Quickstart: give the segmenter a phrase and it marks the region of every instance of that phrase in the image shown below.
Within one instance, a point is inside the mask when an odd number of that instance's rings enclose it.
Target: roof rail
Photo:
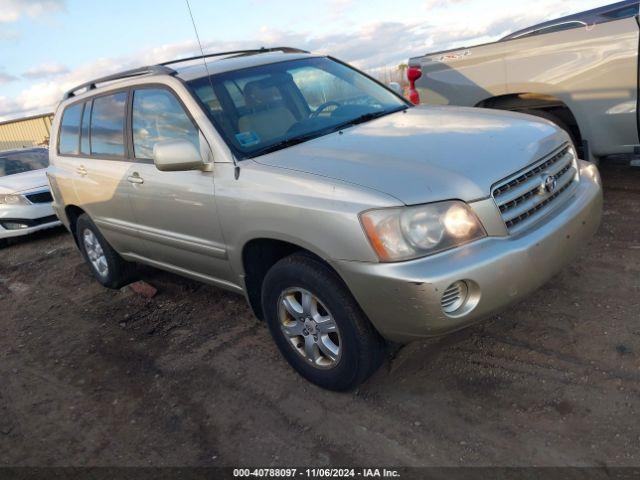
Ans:
[[[162,64],[158,65],[147,66],[129,70],[92,80],[92,81],[84,83],[73,88],[64,94],[63,99],[65,100],[74,96],[78,90],[85,89],[88,91],[96,88],[97,84],[144,75],[160,74],[165,75],[172,75],[176,73],[173,69],[167,67]]]
[[[165,62],[155,65],[147,66],[129,70],[92,80],[77,86],[66,92],[63,97],[63,101],[74,96],[78,90],[86,89],[88,91],[97,88],[97,84],[144,75],[151,75],[155,74],[164,75],[173,75],[178,72],[166,66],[168,65],[206,58],[224,56],[245,56],[272,52],[279,51],[285,53],[309,53],[308,51],[290,47],[281,47],[263,48],[257,49],[239,50],[207,54],[184,58]]]
[[[308,51],[290,47],[277,47],[267,48],[263,47],[259,49],[236,50],[232,51],[222,52],[200,55],[164,62],[158,65],[163,66],[195,60],[223,56],[245,56],[279,51],[285,53],[311,53]]]

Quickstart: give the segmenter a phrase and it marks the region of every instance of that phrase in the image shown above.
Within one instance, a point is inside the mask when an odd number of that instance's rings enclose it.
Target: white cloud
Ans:
[[[12,82],[18,79],[16,77],[1,70],[0,71],[0,85],[3,84],[11,82]]]
[[[445,8],[457,4],[469,2],[471,0],[426,0],[423,5],[423,8],[430,10],[440,8]]]
[[[196,50],[196,42],[185,42],[161,46],[150,51],[138,52],[131,56],[112,58],[101,58],[70,71],[62,72],[66,67],[58,65],[53,65],[36,67],[26,72],[22,75],[26,78],[31,71],[31,79],[39,78],[39,80],[20,92],[17,96],[10,98],[0,95],[0,120],[15,118],[53,111],[65,92],[78,85],[96,78],[139,66],[157,63],[161,61],[194,54]],[[47,71],[55,73],[47,75]]]
[[[0,23],[6,23],[18,21],[23,16],[37,17],[47,13],[56,12],[64,9],[65,5],[65,0],[0,0]]]
[[[362,69],[371,70],[397,65],[411,57],[438,50],[472,45],[481,42],[493,41],[510,32],[548,19],[549,13],[560,14],[556,0],[538,0],[538,8],[532,9],[527,2],[512,2],[499,13],[493,12],[475,16],[472,22],[446,11],[427,22],[385,22],[375,23],[341,33],[319,35],[262,28],[253,38],[241,41],[228,42],[213,40],[203,40],[204,52],[232,50],[264,46],[287,45],[338,57]],[[162,45],[151,50],[140,51],[124,57],[103,58],[64,73],[64,66],[48,65],[49,71],[42,66],[26,71],[25,76],[42,79],[21,91],[15,98],[0,97],[0,118],[12,118],[53,110],[65,91],[77,85],[98,77],[126,69],[196,54],[200,51],[194,40]],[[470,0],[429,0],[432,5],[465,2]],[[576,2],[567,2],[563,8],[576,8]],[[345,5],[349,0],[336,0],[335,6]]]
[[[330,0],[329,2],[328,9],[331,13],[331,18],[337,18],[344,14],[347,9],[353,5],[353,0]]]
[[[21,75],[25,78],[34,80],[39,79],[49,78],[61,75],[69,72],[69,70],[66,66],[59,64],[52,63],[50,64],[45,64],[29,69]]]

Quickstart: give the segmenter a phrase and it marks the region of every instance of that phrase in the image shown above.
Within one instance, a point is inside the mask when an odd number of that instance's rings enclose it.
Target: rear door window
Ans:
[[[67,107],[65,110],[61,122],[59,138],[59,144],[58,148],[60,154],[70,154],[74,155],[79,153],[79,138],[80,124],[82,112],[82,104],[80,103]]]
[[[170,140],[183,139],[192,143],[199,149],[199,135],[198,130],[177,99],[172,93],[165,89],[159,88],[147,88],[134,91],[132,114],[134,157],[141,159],[151,159],[153,155],[153,148],[157,143]]]
[[[118,93],[96,97],[93,101],[93,107],[91,117],[91,154],[96,156],[125,157],[125,150],[124,131],[127,96],[127,92],[118,92]]]

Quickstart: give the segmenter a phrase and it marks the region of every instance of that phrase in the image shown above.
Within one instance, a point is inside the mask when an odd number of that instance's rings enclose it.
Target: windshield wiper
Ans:
[[[252,156],[256,156],[265,154],[270,153],[277,150],[289,147],[305,142],[309,140],[323,135],[323,132],[313,132],[306,134],[297,136],[282,140],[274,144],[268,146],[255,152],[252,152]]]
[[[403,106],[393,110],[385,110],[374,112],[369,112],[342,123],[336,126],[333,130],[339,130],[345,127],[355,125],[361,124],[372,120],[386,115],[406,110],[409,107]]]

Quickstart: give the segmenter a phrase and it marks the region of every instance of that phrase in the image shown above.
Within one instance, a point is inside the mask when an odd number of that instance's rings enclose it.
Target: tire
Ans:
[[[17,236],[19,237],[10,237],[2,239],[0,239],[0,248],[7,248],[12,246],[15,245],[21,241],[19,240],[23,237]]]
[[[565,122],[555,115],[544,110],[532,109],[526,110],[519,110],[520,113],[526,114],[534,116],[545,119],[553,123],[566,132],[569,136],[572,144],[576,152],[580,152],[582,147],[583,146],[579,145],[577,139],[574,134],[569,127]]]
[[[132,281],[135,269],[134,265],[122,259],[118,253],[111,247],[87,214],[83,214],[78,217],[76,224],[76,236],[79,248],[85,260],[89,266],[95,278],[104,286],[108,288],[117,289]]]
[[[380,367],[385,355],[384,342],[367,318],[341,279],[329,268],[319,260],[304,254],[294,254],[279,261],[268,272],[264,280],[262,290],[262,306],[269,329],[281,353],[293,368],[307,380],[323,388],[336,391],[346,391],[354,388],[363,382]],[[311,296],[310,302],[311,308],[303,308],[305,292]],[[312,352],[318,358],[310,360],[306,352]],[[331,320],[336,327],[332,331]],[[284,306],[286,301],[290,309]],[[290,314],[293,309],[296,315]]]

